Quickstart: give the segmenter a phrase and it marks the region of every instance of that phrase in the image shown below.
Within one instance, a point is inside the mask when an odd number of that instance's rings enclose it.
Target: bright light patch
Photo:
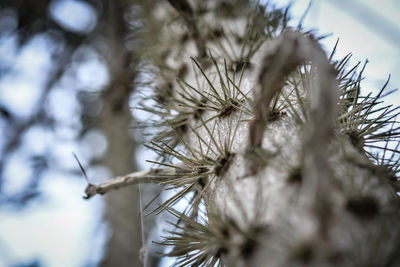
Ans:
[[[59,1],[53,1],[50,7],[50,12],[54,20],[64,28],[67,30],[78,33],[86,34],[92,31],[96,25],[97,19],[97,15],[95,9],[90,5],[86,3],[81,1],[67,0],[63,0]]]
[[[77,100],[76,91],[72,90],[68,88],[54,88],[50,93],[48,99],[47,107],[47,111],[51,114],[54,119],[60,122],[67,123],[71,123],[71,121],[79,121],[80,117],[80,106]]]
[[[11,78],[4,78],[0,83],[0,101],[6,104],[9,109],[13,111],[13,113],[20,117],[26,117],[31,114],[33,109],[37,103],[40,94],[38,86],[33,84],[27,80],[22,80]]]
[[[90,92],[95,92],[101,90],[105,86],[106,86],[109,81],[109,76],[107,68],[103,62],[97,57],[95,57],[83,62],[78,65],[78,68],[76,73],[79,84],[80,89]]]
[[[8,213],[0,210],[0,235],[2,240],[8,247],[11,254],[8,260],[11,267],[11,262],[29,261],[33,259],[39,259],[46,266],[83,266],[92,250],[98,251],[104,242],[104,235],[93,236],[93,227],[99,222],[101,215],[102,198],[98,198],[86,203],[82,199],[82,189],[85,185],[85,181],[63,177],[59,173],[49,172],[45,179],[46,180],[42,185],[49,201],[44,204],[35,205],[25,213]],[[0,261],[0,265],[5,261]]]
[[[6,182],[3,186],[3,191],[7,194],[11,194],[18,193],[29,182],[32,175],[32,170],[29,166],[30,162],[24,154],[16,152],[11,155],[7,160],[5,165],[4,175]]]
[[[74,158],[73,155],[74,152],[79,151],[79,146],[74,141],[70,140],[68,141],[64,140],[63,142],[59,142],[55,144],[53,144],[51,153],[52,155],[52,160],[54,160],[54,164],[59,168],[63,170],[75,170],[77,167],[77,163]]]
[[[43,83],[45,82],[45,75],[48,71],[50,66],[50,58],[51,54],[49,53],[48,40],[44,35],[39,35],[34,38],[25,46],[21,49],[19,53],[14,59],[14,63],[10,70],[13,70],[0,80],[0,101],[4,103],[15,114],[20,117],[25,117],[30,115],[34,107],[36,106],[42,92]]]
[[[37,155],[44,154],[54,140],[53,141],[53,136],[49,130],[39,126],[34,126],[30,128],[24,133],[23,140],[23,147],[31,153],[35,155]]]
[[[85,157],[98,159],[104,156],[105,151],[106,153],[108,143],[106,138],[102,132],[98,130],[93,129],[86,132],[81,141],[81,150],[85,155]]]

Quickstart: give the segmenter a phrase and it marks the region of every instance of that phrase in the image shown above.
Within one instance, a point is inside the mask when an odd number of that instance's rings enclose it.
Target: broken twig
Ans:
[[[84,199],[88,199],[95,195],[99,194],[102,195],[112,190],[121,188],[140,183],[163,183],[172,180],[176,177],[175,174],[185,173],[185,170],[169,167],[165,168],[153,168],[146,170],[131,173],[124,176],[118,176],[105,182],[96,185],[89,183],[88,184],[85,190],[85,194]]]

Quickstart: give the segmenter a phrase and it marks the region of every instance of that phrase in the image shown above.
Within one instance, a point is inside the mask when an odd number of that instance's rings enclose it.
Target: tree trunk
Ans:
[[[115,175],[124,174],[136,169],[134,154],[136,145],[129,128],[134,124],[129,104],[129,98],[134,88],[134,80],[136,76],[134,53],[127,48],[125,43],[129,30],[124,17],[125,11],[130,5],[129,1],[122,0],[120,1],[104,1],[104,19],[97,28],[105,34],[107,47],[101,51],[107,62],[111,79],[109,85],[102,93],[101,101],[103,105],[98,126],[104,133],[108,142],[108,147],[106,155],[101,162]],[[123,188],[116,194],[106,195],[104,218],[108,229],[108,235],[105,247],[105,251],[100,266],[142,266],[139,253],[142,244],[139,199],[139,188]]]

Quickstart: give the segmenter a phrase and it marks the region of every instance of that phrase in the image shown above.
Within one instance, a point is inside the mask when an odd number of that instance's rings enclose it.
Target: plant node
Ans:
[[[244,60],[245,61],[236,61],[232,62],[231,68],[230,69],[235,72],[241,72],[241,71],[246,69],[250,69],[252,68],[252,64],[248,61]]]
[[[374,197],[368,196],[362,196],[364,197],[354,198],[350,198],[347,202],[346,207],[347,211],[351,212],[354,215],[361,219],[370,219],[376,216],[379,212],[379,205],[377,201]]]
[[[314,253],[313,248],[311,244],[307,242],[308,243],[301,243],[293,252],[292,259],[298,262],[305,264],[309,264],[312,260],[314,256]]]
[[[363,137],[359,135],[357,131],[350,131],[352,132],[348,132],[347,135],[350,139],[351,143],[356,147],[361,150],[363,149],[365,142],[364,138]]]
[[[203,97],[197,104],[194,108],[194,115],[193,115],[195,119],[200,119],[200,118],[204,112],[206,107],[207,99]]]
[[[217,164],[214,169],[214,173],[218,176],[220,176],[224,174],[228,168],[235,154],[228,151],[223,155],[221,156],[217,159]]]
[[[274,109],[269,112],[269,114],[268,121],[270,122],[274,122],[280,119],[281,117],[286,115],[286,112],[277,110],[275,109]]]
[[[219,113],[219,117],[222,118],[224,118],[230,115],[233,111],[238,110],[239,103],[240,102],[232,98],[229,98],[226,104]]]
[[[299,167],[292,169],[287,180],[289,184],[301,184],[303,180],[303,178],[302,171],[300,167]]]

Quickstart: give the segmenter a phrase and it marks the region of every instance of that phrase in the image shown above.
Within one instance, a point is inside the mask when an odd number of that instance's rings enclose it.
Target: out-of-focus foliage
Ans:
[[[128,103],[133,90],[136,71],[134,49],[135,43],[134,34],[137,27],[131,14],[133,1],[123,0],[109,1],[103,0],[5,0],[0,2],[0,207],[25,210],[38,201],[46,201],[47,194],[43,191],[47,182],[57,176],[82,179],[81,171],[72,154],[74,151],[85,168],[92,183],[111,177],[118,170],[125,172],[135,169],[134,156],[135,142],[129,129],[132,124],[132,118]],[[140,236],[138,232],[126,233],[117,235],[114,230],[109,231],[109,240],[124,236],[133,244],[141,245],[141,239],[131,237]],[[138,206],[138,193],[125,201],[134,207]],[[140,227],[138,223],[129,218],[119,219],[134,227],[125,231]],[[110,262],[109,252],[116,243],[107,246],[103,256]],[[137,218],[138,210],[130,208],[129,212],[117,213],[123,216],[130,213]],[[108,222],[109,230],[114,225],[106,211],[104,216]],[[133,254],[125,256],[138,259],[136,248]],[[39,266],[40,259],[28,266]],[[106,209],[113,209],[111,204],[106,204]],[[116,154],[121,155],[124,160],[117,159]],[[122,255],[120,260],[127,260]]]
[[[123,8],[129,6],[127,1],[103,1],[99,0],[79,1],[51,1],[5,0],[0,5],[0,50],[3,56],[0,61],[0,125],[1,129],[0,156],[0,182],[1,202],[21,206],[40,194],[39,183],[44,171],[49,169],[65,171],[74,175],[80,174],[71,154],[66,154],[66,145],[76,142],[72,147],[85,163],[99,165],[107,145],[104,134],[96,128],[102,108],[102,93],[111,82],[109,78],[115,68],[112,50],[118,42],[121,47],[129,29],[123,18]],[[121,84],[126,84],[129,92],[133,87],[133,70],[128,74],[117,78]],[[126,62],[131,62],[130,54],[124,54]],[[124,64],[123,69],[132,69],[128,63]],[[33,147],[34,139],[41,144]],[[15,183],[11,189],[8,183]]]

